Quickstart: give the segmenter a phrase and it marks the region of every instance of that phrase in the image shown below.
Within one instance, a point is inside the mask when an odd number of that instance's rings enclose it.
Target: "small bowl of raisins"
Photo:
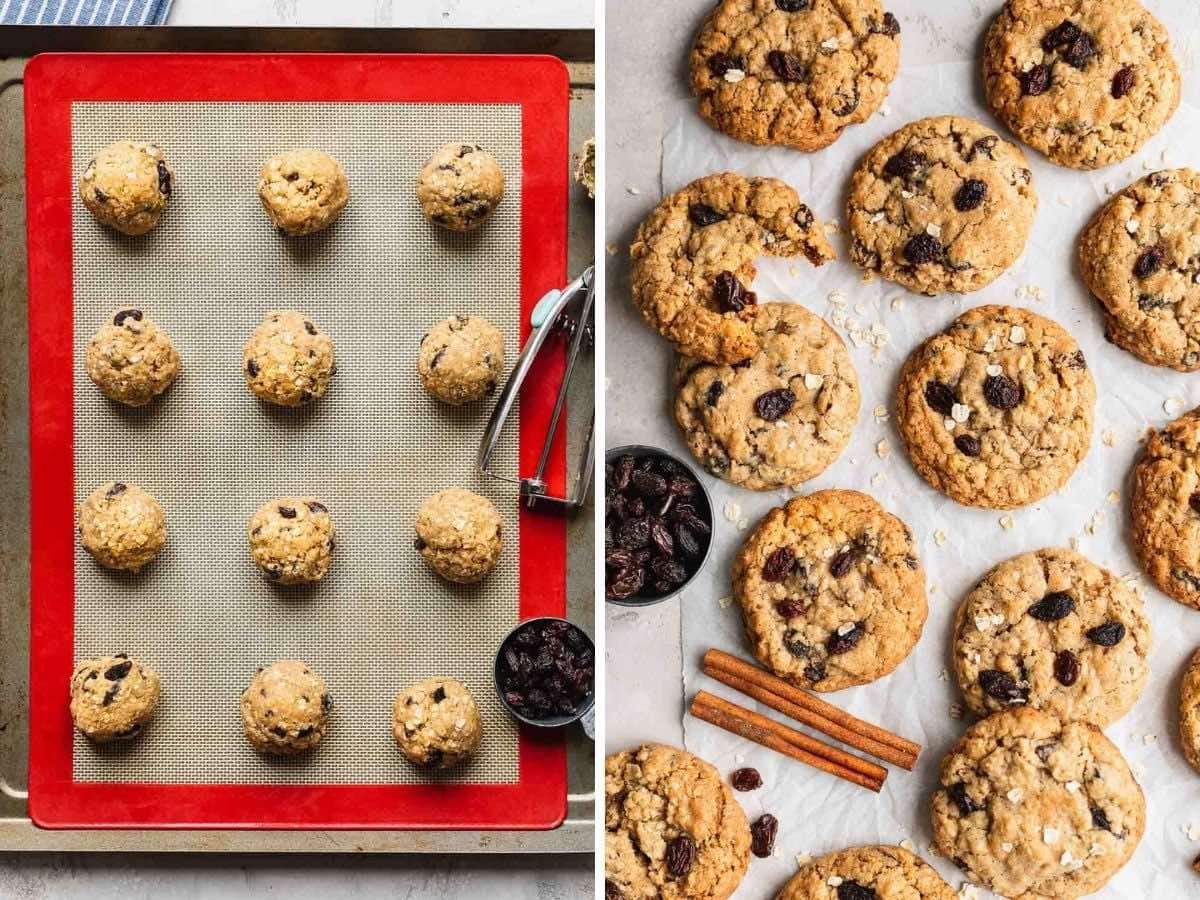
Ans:
[[[494,665],[494,677],[497,693],[504,706],[518,721],[541,728],[560,728],[578,721],[594,707],[595,653],[594,643],[582,629],[564,619],[553,617],[538,617],[521,622],[502,640]]]
[[[711,545],[713,519],[711,499],[692,466],[660,448],[631,444],[606,452],[605,482],[605,601],[622,606],[639,607],[660,603],[678,594],[705,565]]]

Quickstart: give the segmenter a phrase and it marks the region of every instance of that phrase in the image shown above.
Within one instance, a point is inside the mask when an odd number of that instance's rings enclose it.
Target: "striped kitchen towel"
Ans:
[[[0,24],[41,25],[156,25],[165,23],[172,0],[0,0]]]

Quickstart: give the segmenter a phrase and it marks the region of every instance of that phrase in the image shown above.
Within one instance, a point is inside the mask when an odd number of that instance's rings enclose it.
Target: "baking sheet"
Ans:
[[[1128,542],[1127,478],[1145,431],[1200,403],[1200,379],[1147,366],[1104,340],[1101,317],[1075,274],[1075,242],[1080,229],[1108,195],[1151,170],[1186,165],[1200,168],[1200,110],[1186,105],[1135,158],[1092,174],[1061,169],[1027,149],[1041,205],[1023,257],[991,286],[965,297],[924,298],[883,280],[864,285],[849,258],[845,234],[831,235],[841,260],[817,270],[800,261],[764,260],[753,287],[761,299],[797,301],[839,325],[858,371],[864,403],[853,440],[841,458],[801,492],[839,486],[868,492],[913,527],[926,570],[930,613],[921,642],[895,673],[879,682],[828,696],[839,705],[926,746],[915,773],[895,769],[878,797],[685,716],[685,745],[727,773],[744,764],[760,769],[767,787],[738,797],[751,820],[768,811],[782,822],[774,858],[753,860],[738,897],[770,896],[795,871],[798,861],[852,844],[910,841],[956,888],[966,883],[955,865],[932,856],[928,804],[941,758],[970,720],[953,717],[960,699],[950,668],[950,620],[965,591],[993,565],[1020,552],[1075,542],[1086,556],[1141,586],[1154,636],[1151,679],[1135,710],[1106,731],[1124,752],[1147,795],[1149,825],[1137,854],[1100,895],[1121,900],[1194,896],[1198,886],[1189,866],[1200,847],[1200,778],[1185,764],[1175,739],[1177,689],[1182,667],[1200,639],[1200,615],[1170,600],[1142,579]],[[1007,513],[961,507],[928,487],[909,465],[893,423],[872,414],[878,405],[890,411],[899,367],[913,347],[967,309],[987,302],[1025,306],[1060,323],[1073,333],[1085,352],[1099,389],[1092,449],[1065,489],[1037,504]],[[817,155],[742,145],[713,131],[698,118],[690,101],[665,113],[676,121],[663,142],[663,192],[670,192],[704,174],[727,169],[782,178],[825,220],[844,220],[845,188],[856,161],[876,141],[915,118],[949,113],[972,116],[1001,131],[982,101],[975,59],[983,31],[1000,4],[938,4],[937,15],[926,15],[927,3],[890,2],[903,26],[901,70],[884,110]],[[717,532],[707,570],[680,596],[685,694],[704,688],[730,698],[738,695],[699,673],[700,654],[711,645],[748,656],[737,606],[722,606],[731,593],[728,574],[735,551],[761,516],[793,495],[788,490],[758,495],[706,476],[717,513]],[[1200,40],[1193,4],[1181,1],[1153,5],[1173,29],[1174,49],[1187,77],[1195,75],[1195,49]],[[638,439],[687,452],[666,409],[640,429]],[[632,374],[611,371],[610,400],[633,388]],[[835,290],[848,298],[844,307],[828,301]],[[667,372],[665,343],[662,364],[650,367],[654,374]],[[891,452],[884,459],[876,452],[881,440]]]
[[[80,173],[96,149],[115,139],[133,137],[159,142],[175,170],[175,193],[159,228],[143,239],[126,239],[98,226],[77,201],[73,208],[75,359],[95,330],[119,307],[139,307],[170,334],[183,360],[182,377],[160,401],[134,412],[106,401],[76,366],[74,431],[77,501],[107,479],[137,481],[164,504],[169,540],[164,554],[139,576],[113,575],[76,548],[75,657],[125,650],[160,671],[164,692],[156,720],[135,743],[98,748],[76,735],[72,771],[76,781],[160,783],[515,783],[518,779],[517,731],[492,686],[492,651],[517,620],[519,537],[515,505],[506,489],[474,473],[474,454],[488,415],[486,405],[443,407],[424,394],[414,366],[420,338],[435,321],[460,312],[485,315],[504,332],[510,362],[518,350],[522,108],[511,104],[78,102],[72,105],[73,170]],[[284,411],[258,402],[244,386],[241,346],[268,309],[302,309],[333,338],[339,367],[328,395],[309,407]],[[300,657],[327,680],[334,703],[329,731],[317,751],[283,760],[258,755],[242,737],[237,698],[257,667],[284,657]],[[429,493],[459,485],[490,495],[503,517],[506,545],[497,571],[479,587],[454,587],[437,579],[411,547],[415,510]],[[484,738],[480,751],[465,768],[431,775],[404,762],[390,734],[391,702],[398,689],[437,674],[464,680],[480,704]],[[249,560],[244,524],[260,503],[282,494],[313,494],[330,508],[337,531],[334,567],[317,586],[284,588],[267,582]],[[256,195],[260,163],[283,148],[316,146],[337,156],[347,170],[352,198],[339,222],[322,234],[288,241],[272,230]],[[462,236],[427,225],[412,194],[416,173],[438,146],[452,139],[478,143],[495,153],[506,176],[506,198],[486,228]],[[496,470],[515,472],[518,428],[502,435]]]

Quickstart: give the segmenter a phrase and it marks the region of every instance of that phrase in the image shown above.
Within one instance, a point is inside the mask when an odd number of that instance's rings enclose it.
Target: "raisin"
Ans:
[[[1094,827],[1111,832],[1112,828],[1106,813],[1099,807],[1090,807],[1090,813]]]
[[[970,457],[979,457],[981,450],[981,442],[976,436],[968,434],[959,434],[954,439],[955,446],[963,454]]]
[[[122,326],[126,319],[132,319],[135,321],[142,321],[143,317],[142,311],[137,309],[126,309],[118,312],[114,315],[113,324],[118,327]]]
[[[157,173],[159,192],[168,197],[172,194],[172,176],[164,161],[157,161]]]
[[[123,493],[127,490],[127,484],[120,482],[115,482],[106,492],[106,497],[111,499]]]
[[[1105,647],[1111,647],[1120,643],[1126,635],[1126,628],[1122,623],[1115,621],[1110,621],[1086,631],[1086,637],[1094,644]]]
[[[927,405],[935,411],[945,416],[950,416],[954,405],[958,402],[954,389],[945,383],[938,381],[929,381],[925,388],[924,395]]]
[[[761,394],[755,401],[755,411],[763,419],[771,422],[776,421],[792,409],[796,400],[795,394],[788,388],[779,388]]]
[[[660,554],[669,557],[674,555],[674,540],[665,523],[659,519],[652,519],[650,523],[650,531],[651,541]]]
[[[1054,662],[1054,673],[1057,680],[1063,685],[1069,687],[1075,684],[1080,674],[1080,664],[1078,658],[1070,650],[1063,650],[1056,654]]]
[[[713,290],[713,296],[720,312],[741,312],[745,307],[756,303],[756,296],[753,292],[746,290],[732,272],[724,271],[718,275],[714,281]]]
[[[837,900],[878,900],[878,895],[874,889],[866,887],[855,881],[843,881],[837,888]]]
[[[687,571],[682,564],[672,558],[658,557],[651,561],[650,568],[652,573],[658,578],[660,583],[666,584],[670,589],[686,582],[689,576]]]
[[[93,194],[96,201],[100,203],[106,203],[109,199],[106,193],[98,187],[93,187]]]
[[[675,544],[683,556],[692,558],[696,558],[700,556],[702,549],[700,544],[694,533],[688,528],[681,524],[676,524],[674,530]]]
[[[727,217],[710,206],[700,203],[694,203],[689,206],[689,217],[695,225],[702,227],[716,223],[724,220]]]
[[[119,683],[113,683],[106,691],[102,699],[102,706],[109,706],[115,699],[120,687]]]
[[[309,335],[315,336],[319,333],[316,327],[312,322],[306,320],[304,323],[304,327],[306,331]]]
[[[323,504],[317,501],[307,501],[306,504],[311,512],[315,514],[319,514],[328,513],[328,508]]]
[[[778,9],[785,12],[797,12],[808,8],[810,4],[810,0],[775,0],[775,4]]]
[[[953,201],[956,209],[961,212],[971,211],[979,207],[984,201],[987,195],[987,184],[980,179],[968,179],[959,187],[954,196]]]
[[[770,857],[773,851],[778,827],[778,821],[772,814],[764,814],[751,825],[752,844],[751,849],[755,856],[762,858]]]
[[[792,54],[777,50],[771,50],[767,56],[767,62],[770,67],[780,79],[786,82],[803,82],[807,76],[807,70],[799,58]]]
[[[715,77],[723,77],[729,70],[745,70],[743,58],[723,53],[716,53],[709,57],[706,63],[709,70]]]
[[[785,619],[795,618],[801,616],[805,610],[805,605],[796,599],[789,598],[778,602],[775,606],[776,611]]]
[[[1074,41],[1083,33],[1080,28],[1068,20],[1063,20],[1060,24],[1048,32],[1043,38],[1041,44],[1044,51],[1049,53]]]
[[[966,816],[982,808],[969,796],[965,783],[959,782],[947,788],[947,793],[958,809],[961,815]]]
[[[989,405],[1001,410],[1007,410],[1015,407],[1023,400],[1023,389],[1012,379],[1005,375],[989,376],[985,379],[983,389],[984,396]]]
[[[710,385],[706,393],[706,404],[711,407],[716,405],[719,399],[724,392],[725,388],[724,384],[719,381],[713,381]]]
[[[624,900],[624,896],[619,886],[610,880],[605,880],[605,900]]]
[[[762,577],[764,581],[773,582],[780,582],[791,572],[796,560],[794,552],[789,547],[779,547],[769,556],[763,566]]]
[[[848,574],[861,554],[861,550],[853,545],[841,551],[835,555],[831,561],[829,570],[831,575],[836,578],[841,578]]]
[[[1048,622],[1061,620],[1074,611],[1075,607],[1075,602],[1069,593],[1064,591],[1054,591],[1046,594],[1043,598],[1032,605],[1027,611],[1030,616],[1041,621]]]
[[[819,682],[825,679],[826,675],[826,668],[824,662],[819,661],[811,661],[806,667],[804,671],[804,676],[811,682]]]
[[[973,161],[976,155],[981,154],[986,155],[989,159],[993,158],[992,153],[999,140],[997,136],[993,135],[976,140],[966,156],[967,163]]]
[[[105,680],[114,681],[118,681],[126,677],[130,671],[133,665],[131,661],[126,660],[109,667],[104,673]]]
[[[1160,269],[1164,259],[1163,251],[1156,245],[1145,250],[1137,257],[1133,270],[1134,275],[1139,279],[1144,279],[1150,277]]]
[[[901,28],[897,18],[890,12],[885,12],[883,16],[881,24],[872,23],[870,31],[890,37],[894,37],[900,34]]]
[[[1191,509],[1198,514],[1200,514],[1200,490],[1190,495],[1188,503]]]
[[[422,764],[425,768],[433,769],[438,768],[441,764],[443,760],[443,754],[441,750],[436,748],[430,750]]]
[[[851,88],[851,94],[838,93],[835,99],[839,102],[831,110],[834,115],[841,117],[848,116],[856,110],[860,103],[860,98],[856,89]]]
[[[942,255],[943,249],[939,240],[926,232],[921,232],[910,239],[905,246],[903,253],[906,260],[913,265],[918,265],[933,262]]]
[[[1050,69],[1047,65],[1039,64],[1018,75],[1023,95],[1030,96],[1037,96],[1046,92],[1051,84],[1051,74]]]
[[[1065,61],[1074,68],[1082,70],[1098,52],[1094,39],[1088,33],[1080,33],[1062,52],[1062,56]]]
[[[617,531],[615,539],[618,546],[629,550],[637,550],[648,546],[651,541],[650,528],[650,520],[645,516],[625,521]]]
[[[851,629],[843,634],[839,630],[832,633],[826,641],[826,648],[829,653],[834,655],[846,653],[853,649],[858,644],[865,633],[862,623],[855,623]]]
[[[1042,744],[1035,748],[1035,753],[1042,762],[1048,764],[1050,758],[1057,748],[1056,744],[1051,743],[1049,744]]]
[[[749,767],[737,769],[731,776],[731,783],[734,789],[741,792],[746,792],[755,790],[761,787],[763,783],[760,773],[756,769]]]
[[[928,164],[928,159],[923,153],[909,149],[905,149],[889,158],[883,169],[884,174],[890,177],[895,177],[903,179],[908,179],[917,171]]]
[[[632,486],[646,498],[657,498],[667,493],[667,481],[662,476],[650,471],[639,471],[634,472],[631,478]]]
[[[274,725],[271,730],[278,736],[282,738],[287,736],[287,730],[285,726],[281,725]]]
[[[252,377],[256,377],[259,373],[259,367],[254,359],[247,360],[246,369],[247,373]]]
[[[297,512],[295,508],[283,505],[279,505],[278,511],[281,516],[286,519],[292,519],[297,516]]]
[[[678,878],[686,876],[691,870],[694,864],[697,850],[695,842],[690,836],[681,833],[667,844],[665,856],[666,867],[673,877]]]
[[[445,687],[440,685],[432,692],[432,700],[436,703],[441,703],[446,697]]]
[[[1024,699],[1014,677],[1008,673],[998,670],[991,669],[982,671],[978,680],[984,692],[995,699],[1008,702]]]
[[[1113,77],[1111,85],[1111,94],[1114,99],[1120,99],[1128,94],[1133,88],[1135,81],[1135,76],[1133,66],[1126,66],[1116,72]]]

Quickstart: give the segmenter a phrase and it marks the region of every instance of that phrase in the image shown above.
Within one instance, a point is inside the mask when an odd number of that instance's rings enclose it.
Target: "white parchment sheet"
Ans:
[[[751,819],[770,811],[781,823],[775,858],[753,861],[738,897],[769,897],[796,870],[798,854],[820,854],[852,844],[910,841],[957,888],[965,878],[950,862],[932,857],[928,804],[940,759],[969,723],[951,715],[960,698],[949,666],[951,615],[964,594],[991,566],[1017,553],[1074,542],[1088,558],[1139,583],[1153,627],[1152,678],[1134,710],[1106,731],[1128,758],[1148,798],[1148,829],[1134,859],[1099,895],[1122,899],[1200,897],[1200,877],[1189,869],[1200,848],[1200,776],[1187,767],[1176,742],[1176,699],[1182,667],[1200,641],[1200,614],[1173,602],[1143,579],[1128,542],[1128,477],[1145,431],[1200,403],[1200,377],[1149,367],[1104,340],[1101,315],[1079,280],[1075,259],[1077,234],[1109,194],[1154,169],[1200,165],[1200,111],[1185,103],[1163,131],[1131,160],[1091,174],[1057,167],[1027,148],[1039,201],[1038,217],[1022,258],[991,286],[965,297],[922,298],[886,281],[862,283],[843,232],[832,236],[841,259],[818,270],[801,261],[764,260],[753,288],[762,300],[796,301],[827,318],[846,339],[861,380],[862,411],[852,442],[840,459],[802,491],[843,486],[868,492],[913,527],[927,572],[930,615],[917,648],[891,677],[828,697],[842,707],[925,745],[914,773],[893,769],[881,796],[847,784],[688,717],[685,723],[686,745],[727,774],[742,764],[761,771],[766,788],[737,796]],[[967,309],[987,302],[1025,306],[1060,323],[1075,335],[1086,355],[1099,390],[1092,449],[1065,489],[1041,503],[1007,513],[963,508],[928,487],[910,467],[890,415],[898,370],[913,347]],[[844,222],[845,186],[858,159],[876,141],[915,118],[950,113],[976,118],[1004,133],[982,100],[976,57],[983,33],[999,5],[964,2],[888,4],[904,25],[902,67],[884,109],[822,152],[812,154],[742,145],[711,130],[688,104],[665,112],[679,118],[664,140],[662,186],[665,194],[702,175],[723,170],[778,177],[793,185],[821,220]],[[757,706],[699,673],[700,656],[711,645],[748,656],[737,606],[728,606],[730,563],[741,542],[764,513],[792,496],[790,491],[756,494],[707,477],[718,519],[713,555],[703,573],[682,595],[684,684],[688,698],[701,688]],[[1193,0],[1150,4],[1169,24],[1185,78],[1196,76],[1194,49],[1200,41],[1200,9]],[[647,421],[643,441],[681,448],[672,420]],[[829,301],[833,291],[846,295],[845,306]],[[633,376],[612,372],[616,382]]]

